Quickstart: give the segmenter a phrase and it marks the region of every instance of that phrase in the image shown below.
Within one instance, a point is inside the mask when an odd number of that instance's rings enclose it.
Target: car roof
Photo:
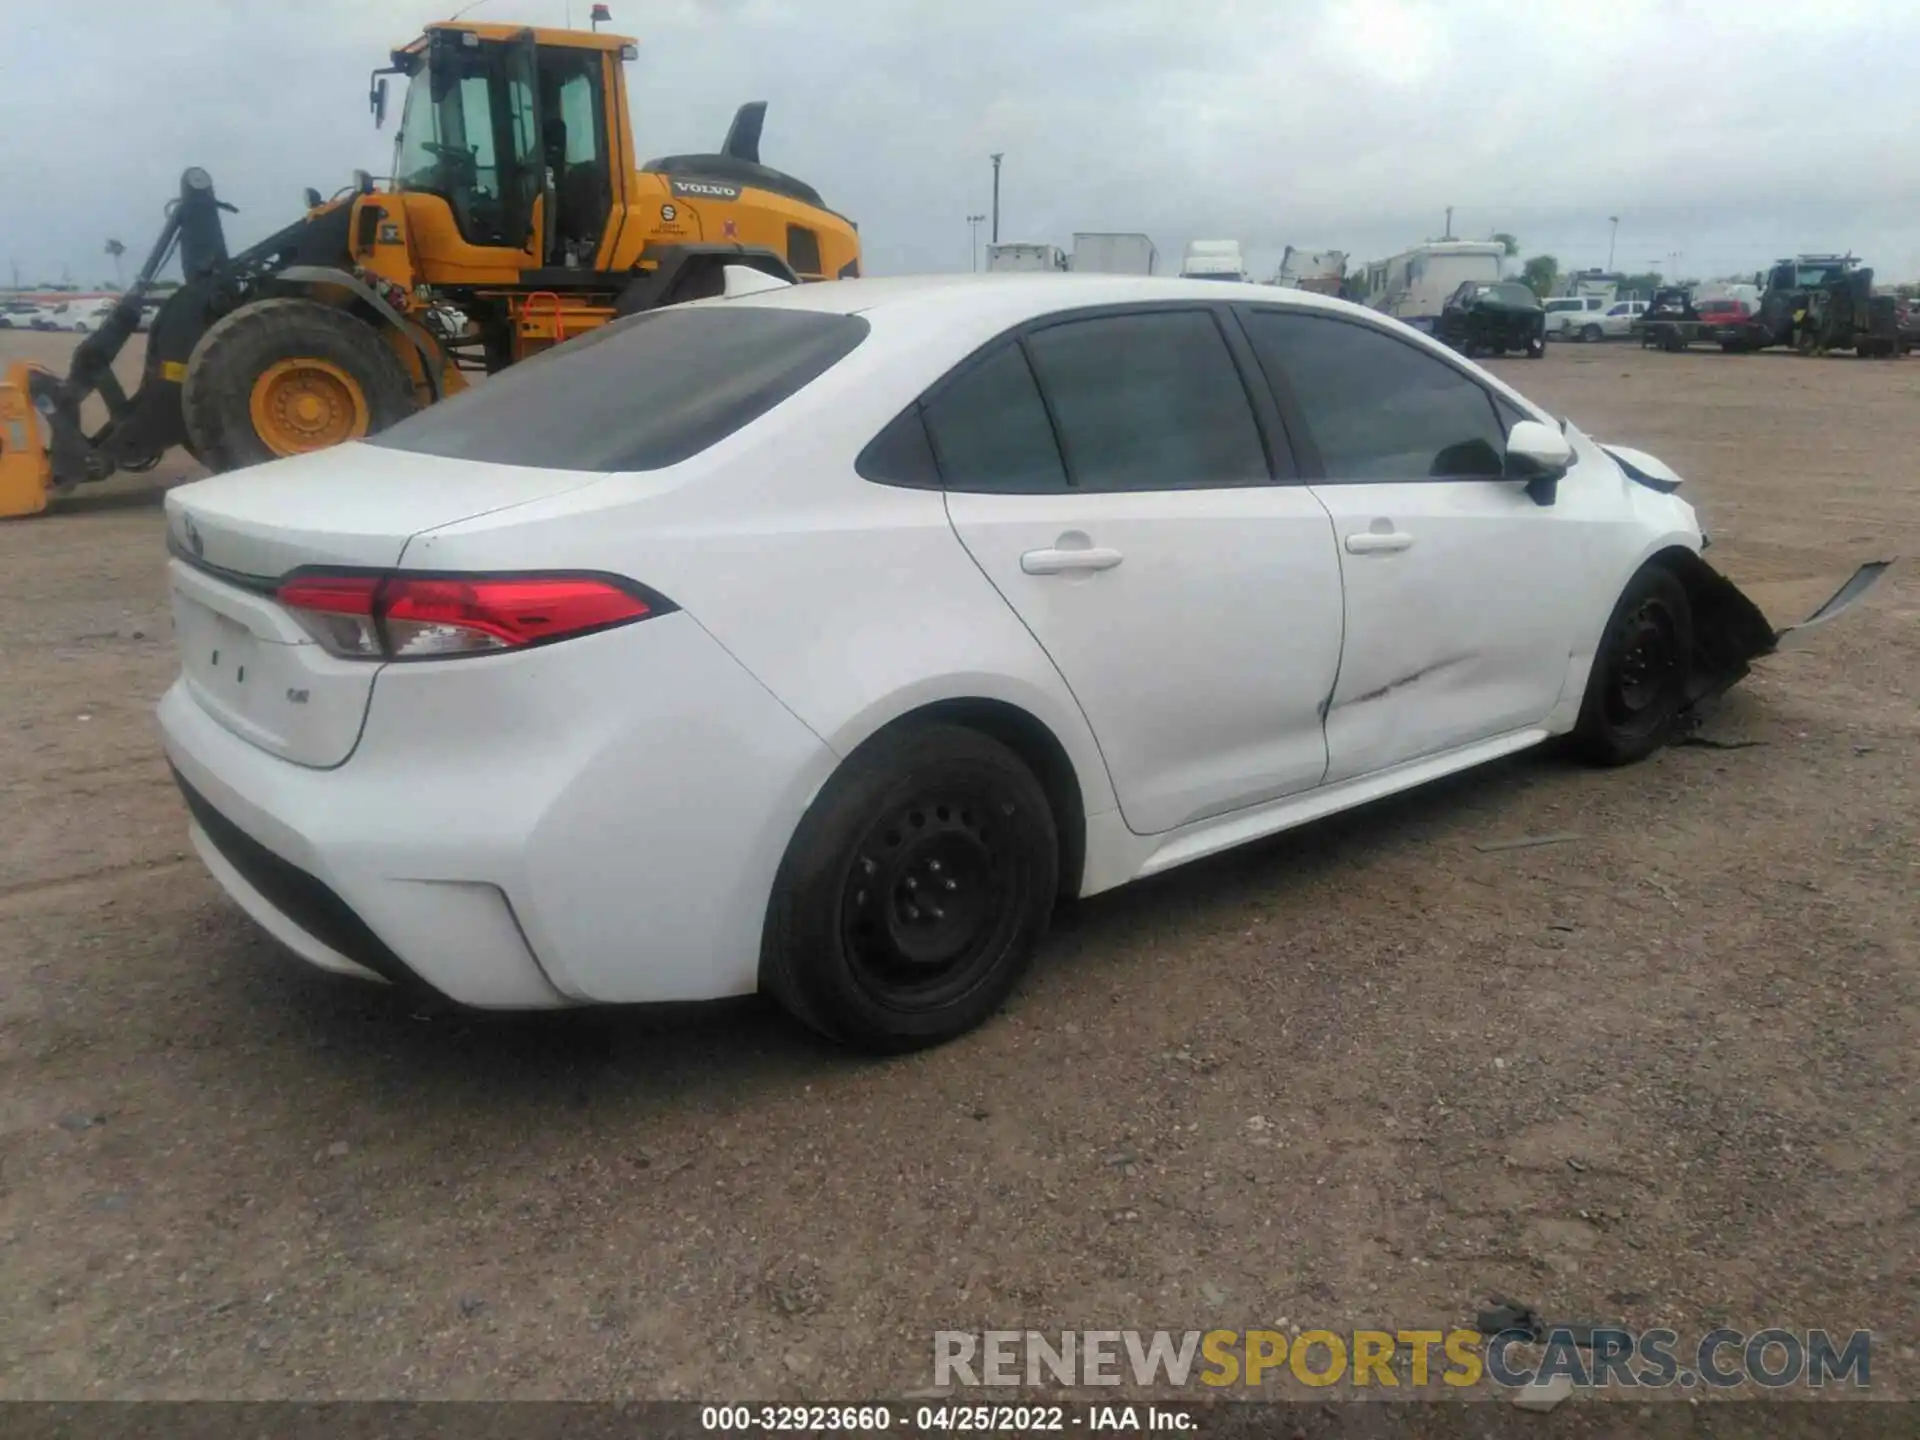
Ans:
[[[1315,292],[1253,283],[1232,284],[1214,280],[1096,274],[1006,272],[994,274],[957,273],[819,282],[691,302],[676,308],[769,307],[863,317],[874,329],[873,341],[857,350],[897,380],[931,357],[935,372],[910,383],[915,391],[942,372],[968,348],[1032,319],[1085,308],[1174,302],[1203,303],[1233,302],[1362,319],[1377,328],[1401,333],[1408,342],[1439,355],[1452,355],[1437,341],[1376,310]],[[1531,418],[1546,418],[1547,413],[1500,377],[1483,371],[1479,380],[1520,405]]]
[[[1055,311],[1086,307],[1175,301],[1210,302],[1228,300],[1334,312],[1360,312],[1379,319],[1377,312],[1313,292],[1250,283],[1234,285],[1215,280],[1094,274],[1016,272],[991,274],[941,274],[820,282],[697,303],[730,306],[767,306],[872,317],[896,315],[935,323],[952,319],[989,319],[1002,326]]]

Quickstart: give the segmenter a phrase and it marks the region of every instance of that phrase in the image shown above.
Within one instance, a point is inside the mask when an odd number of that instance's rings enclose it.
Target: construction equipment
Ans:
[[[31,514],[76,485],[150,467],[179,443],[218,472],[361,438],[466,385],[468,374],[493,372],[619,316],[725,292],[723,269],[745,266],[789,283],[859,275],[859,233],[807,184],[759,163],[764,101],[741,106],[719,153],[668,156],[636,166],[622,62],[638,56],[632,38],[609,34],[452,21],[430,25],[370,78],[369,103],[377,127],[385,120],[389,75],[408,81],[391,180],[380,187],[364,172],[330,201],[310,188],[303,218],[240,253],[228,254],[215,185],[205,169],[189,168],[139,276],[98,329],[79,344],[66,377],[23,363],[0,377],[0,517]],[[111,371],[162,268],[177,251],[184,281],[152,318],[142,380],[130,397]],[[106,422],[89,433],[80,410],[92,396],[105,403]]]
[[[1674,353],[1682,352],[1695,342],[1714,339],[1714,327],[1700,315],[1695,306],[1693,286],[1661,286],[1654,290],[1645,314],[1635,325],[1640,337],[1642,348],[1655,348]]]
[[[1755,283],[1764,287],[1758,308],[1744,324],[1724,327],[1716,336],[1727,351],[1751,351],[1778,345],[1791,346],[1806,355],[1850,348],[1862,357],[1891,358],[1901,353],[1897,298],[1873,294],[1873,271],[1851,255],[1803,255],[1779,261],[1767,272],[1755,276]]]

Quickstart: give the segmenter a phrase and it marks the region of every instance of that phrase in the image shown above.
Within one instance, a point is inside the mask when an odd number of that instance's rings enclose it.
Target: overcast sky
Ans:
[[[1617,269],[1678,268],[1690,277],[1749,271],[1796,250],[1853,248],[1887,281],[1920,278],[1920,5],[1913,0],[1543,0],[1049,0],[612,0],[615,30],[641,37],[641,59],[628,67],[642,156],[716,148],[736,105],[770,100],[763,158],[809,181],[862,227],[869,274],[967,267],[967,214],[989,209],[989,151],[1003,150],[1002,239],[1069,243],[1074,230],[1147,230],[1173,265],[1191,237],[1239,238],[1263,278],[1286,246],[1345,249],[1357,264],[1440,234],[1448,204],[1460,237],[1513,231],[1528,255],[1548,250],[1567,268],[1606,263],[1610,215],[1619,215]],[[23,280],[111,276],[101,245],[110,234],[129,245],[128,272],[150,243],[182,167],[203,164],[242,213],[228,222],[237,245],[296,219],[304,185],[334,191],[356,167],[389,170],[391,133],[375,134],[364,101],[367,71],[449,5],[400,0],[95,0],[86,6],[10,0],[0,70],[0,266],[16,262]],[[473,19],[565,23],[567,0],[482,0]]]

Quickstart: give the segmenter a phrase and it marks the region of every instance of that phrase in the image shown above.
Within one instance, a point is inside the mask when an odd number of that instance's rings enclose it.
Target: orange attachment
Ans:
[[[29,376],[37,367],[18,362],[0,377],[0,518],[17,518],[38,513],[46,507],[51,480],[51,464],[30,399]]]

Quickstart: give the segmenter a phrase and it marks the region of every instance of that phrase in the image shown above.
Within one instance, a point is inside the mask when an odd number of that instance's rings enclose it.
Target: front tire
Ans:
[[[1543,358],[1546,352],[1546,339],[1544,334],[1529,339],[1526,346],[1526,352],[1527,358],[1537,360]]]
[[[941,1043],[977,1026],[1001,1005],[1025,968],[1048,920],[1059,883],[1059,843],[1052,810],[1034,774],[1007,747],[970,729],[938,723],[914,724],[883,733],[855,752],[827,784],[797,829],[774,886],[763,941],[762,987],[802,1022],[840,1043],[878,1053],[898,1053]]]
[[[1598,343],[1603,337],[1600,327],[1594,324],[1588,324],[1581,329],[1580,338],[1583,343]]]
[[[1693,623],[1689,596],[1673,572],[1656,563],[1643,567],[1628,584],[1609,617],[1588,683],[1570,747],[1577,756],[1596,765],[1615,766],[1639,761],[1673,739],[1686,701],[1693,646]]]
[[[193,348],[182,393],[183,418],[194,449],[216,473],[325,448],[374,433],[413,413],[417,406],[415,387],[400,359],[375,328],[346,311],[303,298],[274,298],[248,303],[212,325]]]

